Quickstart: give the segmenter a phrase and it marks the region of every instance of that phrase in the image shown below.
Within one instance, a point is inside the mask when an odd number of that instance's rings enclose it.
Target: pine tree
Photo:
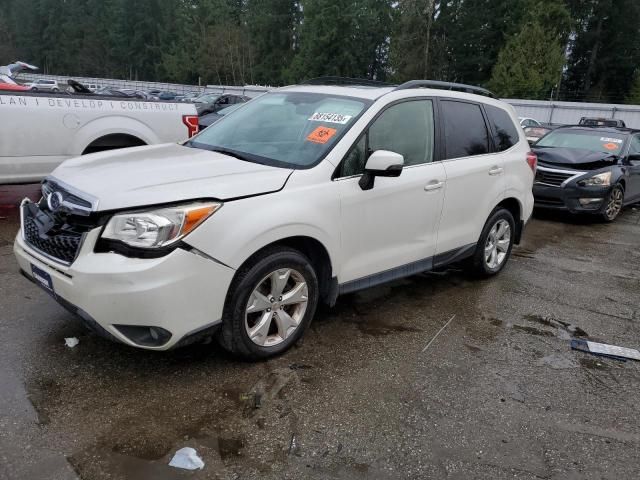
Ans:
[[[625,100],[625,103],[635,105],[640,105],[640,72],[638,72],[634,75],[634,79],[628,95]]]
[[[500,52],[488,87],[501,97],[540,99],[547,98],[561,78],[566,59],[564,54],[570,20],[568,12],[559,1],[548,0],[539,2],[534,6],[520,31],[507,41],[506,45]]]

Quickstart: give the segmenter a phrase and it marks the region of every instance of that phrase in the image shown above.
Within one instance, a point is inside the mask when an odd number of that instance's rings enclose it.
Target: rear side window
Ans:
[[[519,141],[519,134],[509,114],[503,109],[489,105],[485,105],[486,112],[493,132],[493,138],[496,151],[503,151],[509,149]]]
[[[446,159],[450,159],[485,154],[489,152],[489,139],[487,129],[480,106],[476,104],[454,101],[448,101],[446,100],[441,102],[444,119],[445,131]]]

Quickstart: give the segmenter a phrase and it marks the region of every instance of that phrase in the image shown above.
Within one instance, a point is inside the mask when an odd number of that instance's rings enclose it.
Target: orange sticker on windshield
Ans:
[[[335,129],[323,126],[320,126],[311,132],[306,138],[309,141],[314,143],[323,144],[327,143],[336,133],[338,131]]]
[[[608,150],[617,150],[619,146],[617,144],[613,143],[606,143],[602,145],[604,146],[603,147]]]

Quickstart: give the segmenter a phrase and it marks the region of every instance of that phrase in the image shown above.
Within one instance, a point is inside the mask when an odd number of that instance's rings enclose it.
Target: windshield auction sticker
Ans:
[[[315,112],[307,121],[317,121],[326,123],[347,124],[352,117],[351,115],[346,115],[335,113],[329,113]]]
[[[337,130],[335,129],[323,126],[319,126],[314,130],[306,137],[307,141],[319,144],[325,144],[336,134]]]
[[[621,139],[605,137],[601,137],[600,140],[600,141],[610,143],[617,143],[622,144],[623,142],[623,140]]]
[[[615,143],[607,143],[603,144],[603,146],[604,148],[610,151],[617,150],[619,147],[620,146]]]

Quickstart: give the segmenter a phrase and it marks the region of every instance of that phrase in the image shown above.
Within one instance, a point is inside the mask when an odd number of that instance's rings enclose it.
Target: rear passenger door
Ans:
[[[481,232],[490,212],[504,197],[505,185],[504,175],[505,165],[501,154],[492,153],[492,143],[483,110],[478,103],[448,99],[440,99],[439,104],[443,128],[441,139],[444,146],[444,166],[447,178],[445,197],[438,235],[436,254],[442,254],[477,243]]]

